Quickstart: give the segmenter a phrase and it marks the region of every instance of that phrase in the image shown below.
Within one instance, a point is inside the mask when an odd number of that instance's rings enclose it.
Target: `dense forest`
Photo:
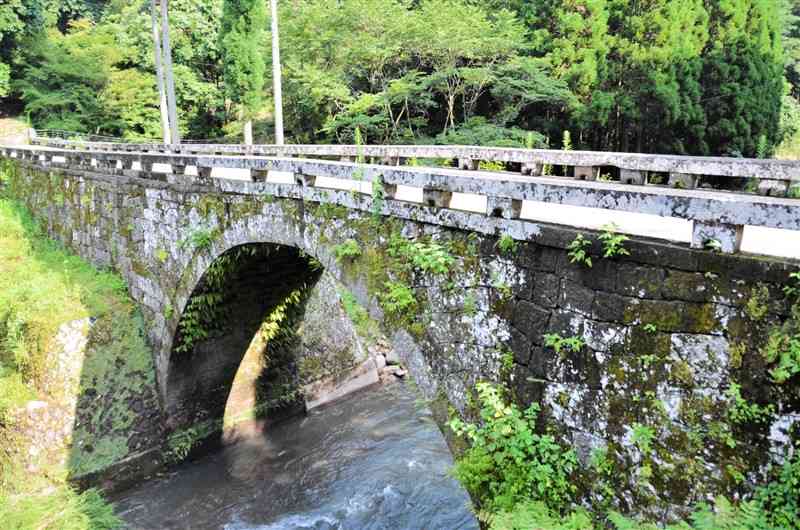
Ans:
[[[569,131],[574,147],[609,150],[740,156],[770,156],[780,149],[791,151],[800,123],[800,3],[796,0],[284,0],[279,2],[287,137],[290,142],[352,142],[357,127],[368,143],[455,143],[561,147],[564,131]],[[0,93],[6,107],[22,109],[34,127],[135,138],[161,137],[149,0],[9,0],[0,5]],[[244,20],[239,13],[223,13],[223,0],[174,0],[169,3],[175,77],[181,133],[195,140],[239,136],[243,119],[254,119],[256,141],[272,142],[269,10],[246,22],[260,42],[255,47],[231,41],[229,29]],[[264,84],[248,102],[243,100],[230,73],[230,50],[239,45],[251,68],[259,69]]]

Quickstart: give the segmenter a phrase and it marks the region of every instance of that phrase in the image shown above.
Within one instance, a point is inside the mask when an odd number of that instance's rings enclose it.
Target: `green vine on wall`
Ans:
[[[178,324],[178,335],[174,352],[184,354],[191,352],[197,344],[210,338],[216,333],[223,329],[227,318],[225,307],[225,303],[227,299],[226,286],[228,282],[238,271],[245,261],[263,251],[260,247],[250,246],[243,246],[235,249],[217,258],[209,267],[185,308]]]

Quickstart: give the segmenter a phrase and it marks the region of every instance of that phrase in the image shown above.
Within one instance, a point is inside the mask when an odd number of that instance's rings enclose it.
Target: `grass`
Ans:
[[[0,197],[0,368],[0,388],[8,386],[17,390],[1,397],[0,418],[4,415],[10,406],[19,405],[31,398],[31,393],[39,390],[37,382],[46,370],[49,361],[46,357],[61,324],[78,319],[106,315],[126,297],[126,287],[121,278],[108,272],[99,272],[77,256],[69,255],[54,243],[46,239],[29,214],[18,203]],[[29,388],[29,393],[21,391],[19,383],[22,379]]]
[[[121,528],[123,523],[114,513],[112,506],[106,502],[97,490],[91,489],[79,494],[69,487],[60,487],[41,494],[12,496],[0,494],[0,518],[3,522],[3,528],[9,530],[103,530]]]
[[[48,239],[23,206],[0,195],[0,434],[2,439],[20,440],[22,455],[28,450],[14,430],[13,411],[33,399],[57,402],[62,394],[79,393],[79,408],[89,419],[76,426],[73,437],[81,442],[90,441],[96,449],[91,456],[74,448],[70,451],[68,469],[53,469],[34,475],[27,472],[11,451],[0,451],[0,519],[4,529],[102,530],[122,526],[110,506],[95,489],[79,493],[66,484],[65,477],[102,468],[128,454],[127,434],[122,434],[133,421],[133,412],[127,408],[127,399],[154,385],[152,359],[143,339],[141,318],[136,315],[135,304],[128,298],[123,280],[110,272],[99,271]],[[48,354],[61,324],[89,317],[97,319],[89,335],[90,354],[82,361],[80,387],[56,388],[42,383],[53,364]],[[83,392],[91,387],[97,394],[112,396],[103,407],[81,407]]]

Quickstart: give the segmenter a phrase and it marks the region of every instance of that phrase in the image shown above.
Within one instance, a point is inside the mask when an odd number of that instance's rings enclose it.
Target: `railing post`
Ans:
[[[521,173],[524,175],[537,176],[541,176],[543,173],[543,169],[544,165],[542,163],[534,162],[526,162],[521,164]]]
[[[787,195],[789,188],[789,182],[783,180],[763,179],[759,179],[757,189],[759,195],[765,196],[784,197]]]
[[[700,249],[704,248],[715,249],[725,253],[735,253],[740,251],[744,227],[740,225],[735,225],[723,223],[694,221],[693,225],[692,248],[696,248]]]
[[[646,181],[646,174],[644,171],[627,169],[625,168],[620,168],[620,181],[622,184],[635,185],[644,185]]]
[[[487,215],[491,217],[509,219],[519,219],[522,207],[522,201],[520,200],[502,197],[487,196]]]
[[[574,178],[577,180],[596,181],[599,176],[600,168],[592,166],[574,166]]]
[[[430,207],[445,208],[449,208],[452,197],[452,192],[438,189],[428,188],[423,188],[423,204]]]
[[[670,172],[668,183],[669,187],[683,189],[694,189],[697,187],[698,179],[698,175],[674,172]]]
[[[266,182],[269,175],[269,170],[251,169],[250,174],[251,172],[251,182]]]
[[[458,158],[458,165],[459,169],[464,170],[476,170],[479,166],[478,161],[470,158]]]
[[[294,173],[294,180],[296,185],[304,187],[315,187],[316,177],[317,176],[311,175]]]

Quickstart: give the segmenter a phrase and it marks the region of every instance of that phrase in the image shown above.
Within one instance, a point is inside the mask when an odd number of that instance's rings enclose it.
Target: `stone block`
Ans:
[[[574,166],[574,178],[577,180],[596,181],[599,176],[600,168],[591,166]]]
[[[551,315],[549,311],[543,310],[531,303],[524,301],[519,301],[515,312],[512,319],[512,325],[526,337],[533,344],[542,344],[543,336],[547,331],[550,321]]]
[[[251,169],[251,180],[254,182],[266,182],[269,175],[269,171],[265,170]]]
[[[423,204],[428,207],[445,208],[449,208],[452,197],[452,192],[428,188],[424,188],[423,191]]]
[[[531,296],[531,301],[538,306],[546,308],[555,308],[559,302],[560,279],[557,275],[549,273],[537,273],[534,278],[533,290]]]
[[[617,272],[616,292],[620,294],[641,298],[657,299],[661,297],[661,290],[664,283],[666,272],[662,269],[643,266],[623,262],[616,264]]]
[[[669,179],[668,183],[669,187],[683,189],[694,189],[697,187],[698,177],[697,175],[683,173],[671,172],[669,175]]]
[[[634,299],[610,293],[598,293],[593,300],[592,311],[592,319],[610,322],[623,323],[625,320],[626,308]]]
[[[316,176],[312,175],[302,174],[294,174],[294,180],[296,185],[306,187],[314,187],[316,180]]]
[[[541,176],[543,173],[543,164],[534,162],[526,162],[521,165],[521,173],[524,175],[537,176]]]
[[[520,217],[522,205],[522,201],[508,198],[488,196],[487,199],[487,215],[491,217],[495,217],[507,219],[517,219]]]
[[[510,338],[509,346],[514,355],[515,363],[527,366],[530,361],[532,344],[526,335],[512,326],[510,330],[511,340]]]
[[[563,280],[562,286],[560,292],[559,306],[563,309],[589,317],[592,315],[592,311],[595,295],[594,291],[570,280]]]
[[[620,170],[620,181],[622,184],[633,185],[644,185],[646,182],[646,172],[642,171],[622,168]]]
[[[705,302],[709,301],[713,298],[713,294],[709,288],[709,280],[701,273],[670,270],[668,271],[662,287],[662,297],[669,300],[679,300],[693,302]]]
[[[759,179],[757,190],[759,195],[765,196],[784,197],[787,195],[789,188],[789,181],[781,180],[763,179]]]
[[[479,166],[478,161],[473,159],[465,158],[461,158],[457,160],[459,169],[464,170],[476,170]]]
[[[717,250],[723,253],[736,253],[740,251],[744,227],[740,225],[733,225],[721,223],[705,222],[694,221],[692,243],[692,248]]]

